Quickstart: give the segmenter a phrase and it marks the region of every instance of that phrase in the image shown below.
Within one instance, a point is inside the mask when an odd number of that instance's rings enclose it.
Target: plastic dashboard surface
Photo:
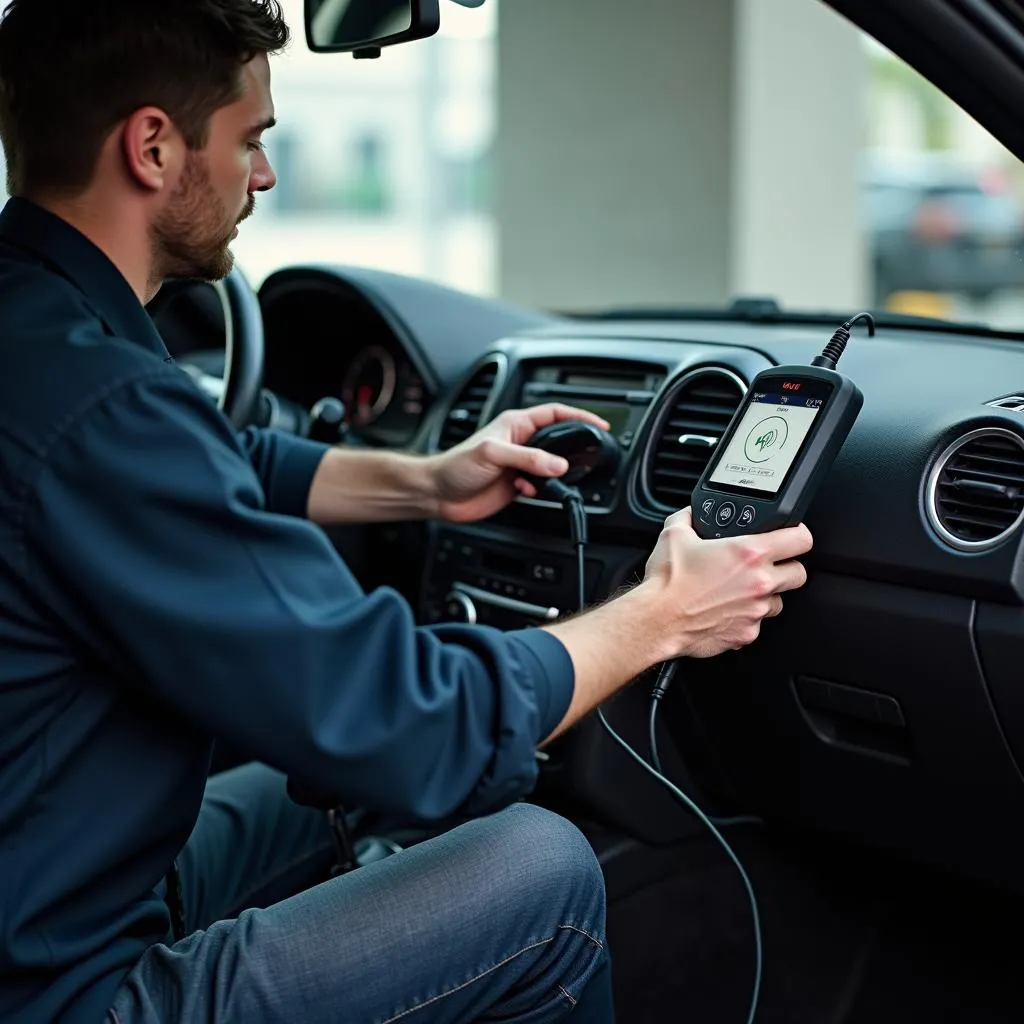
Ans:
[[[931,465],[952,439],[980,426],[995,425],[1024,435],[1021,414],[985,405],[1024,382],[1024,344],[881,330],[873,340],[858,334],[848,348],[841,367],[865,392],[865,407],[807,520],[816,537],[808,586],[747,652],[686,667],[664,710],[696,790],[710,800],[731,798],[730,807],[833,832],[859,843],[1010,886],[1023,887],[1015,868],[1024,852],[1024,832],[1014,824],[1024,809],[1024,788],[1017,756],[1024,755],[1024,705],[1006,652],[1022,653],[1024,636],[1007,639],[1013,609],[1020,607],[1020,532],[986,553],[968,554],[943,546],[927,522],[921,501]],[[807,363],[831,333],[827,330],[666,323],[661,325],[586,324],[573,331],[562,324],[496,346],[509,358],[504,393],[491,412],[516,402],[517,369],[537,359],[573,359],[583,347],[589,360],[629,358],[666,366],[665,396],[678,378],[700,367],[723,367],[747,381],[769,363]],[[652,792],[645,821],[633,791],[626,796],[622,760],[596,730],[585,731],[558,754],[560,775],[601,815],[646,836],[661,804]],[[639,482],[658,407],[656,399],[622,469],[619,499],[609,511],[592,517],[592,546],[643,536],[651,543],[668,509],[651,507]],[[563,528],[554,511],[523,509],[507,517],[508,542],[519,546]],[[966,828],[950,829],[949,796],[974,793]],[[606,584],[624,575],[610,566]]]
[[[1024,438],[1024,414],[985,404],[1024,387],[1024,342],[927,331],[880,328],[873,339],[857,331],[840,365],[864,392],[864,409],[806,519],[815,536],[808,584],[746,652],[685,666],[664,710],[696,796],[714,805],[760,813],[1021,889],[1016,867],[1024,856],[1024,831],[1015,823],[1024,811],[1024,691],[1015,668],[1024,652],[1020,527],[992,549],[972,554],[945,546],[928,522],[923,503],[931,467],[950,442],[978,427],[999,427]],[[591,517],[594,599],[606,596],[641,567],[670,507],[653,505],[642,484],[647,447],[664,401],[682,376],[698,368],[719,367],[745,382],[770,364],[805,364],[822,349],[833,328],[692,321],[609,322],[549,318],[510,324],[505,306],[489,322],[485,306],[471,299],[476,333],[457,328],[459,301],[446,292],[441,305],[413,302],[402,313],[403,328],[438,396],[411,447],[427,452],[473,370],[497,353],[503,365],[483,419],[518,403],[526,369],[537,361],[630,361],[664,369],[664,379],[618,471],[614,501]],[[662,838],[672,807],[624,762],[593,722],[585,722],[557,750],[558,780],[598,814],[646,838]],[[561,512],[519,501],[489,523],[462,528],[456,539],[503,545],[511,552],[557,551],[567,536]],[[634,686],[612,710],[641,719],[645,692]],[[438,548],[432,545],[424,576],[438,578]]]
[[[864,408],[807,519],[815,534],[815,564],[859,576],[975,597],[1018,602],[1021,598],[1020,560],[1022,536],[1019,532],[998,548],[982,554],[963,554],[942,545],[924,520],[921,490],[932,462],[951,440],[978,426],[997,425],[1024,436],[1024,415],[984,404],[1024,386],[1024,344],[880,329],[875,338],[856,334],[842,359],[841,370],[856,381],[865,394]],[[580,326],[578,335],[591,358],[645,358],[671,367],[666,390],[678,376],[699,366],[722,366],[749,380],[757,370],[776,364],[807,364],[829,338],[829,329],[665,323]],[[561,325],[503,344],[513,366],[526,359],[579,356],[572,333]],[[638,498],[631,511],[633,521],[661,521],[669,509],[648,507]],[[631,450],[629,469],[636,474],[646,438],[641,436]]]
[[[1020,529],[990,551],[966,554],[940,542],[922,509],[931,465],[953,439],[991,425],[1024,435],[1023,414],[986,405],[1024,383],[1024,345],[1011,341],[882,330],[872,339],[857,334],[843,357],[842,368],[865,392],[864,409],[807,518],[816,540],[807,588],[787,601],[787,613],[765,626],[760,642],[735,656],[687,665],[664,710],[687,763],[709,796],[731,794],[736,809],[748,809],[1018,889],[1024,888],[1017,869],[1024,844],[1017,817],[1024,812],[1024,701],[1016,670],[1023,652]],[[747,380],[764,364],[807,363],[828,337],[827,329],[691,324],[585,326],[587,353],[678,359],[667,383],[699,365],[723,366]],[[590,746],[572,752],[576,785],[624,825],[626,805],[613,806],[615,752],[593,737]],[[511,366],[552,347],[566,355],[572,346],[563,326],[508,346]],[[622,516],[655,520],[661,516],[644,508],[637,482],[648,438],[642,436],[631,454],[631,499]],[[949,802],[959,794],[972,804],[953,829]]]

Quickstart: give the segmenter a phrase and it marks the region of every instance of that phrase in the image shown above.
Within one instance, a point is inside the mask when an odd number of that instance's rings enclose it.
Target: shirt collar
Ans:
[[[169,359],[166,347],[152,320],[123,275],[101,249],[66,221],[26,199],[16,197],[8,200],[0,214],[0,240],[32,253],[75,285],[85,296],[105,326],[113,335],[138,344],[164,358]]]

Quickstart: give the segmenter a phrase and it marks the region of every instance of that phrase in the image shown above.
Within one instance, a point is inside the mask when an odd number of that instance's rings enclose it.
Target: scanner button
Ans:
[[[725,526],[731,523],[736,514],[736,506],[731,502],[724,502],[719,508],[716,515],[716,521],[719,526]]]
[[[708,498],[701,504],[701,518],[708,519],[714,511],[716,503],[715,499]]]
[[[748,527],[754,522],[756,514],[754,507],[746,504],[741,511],[737,520],[737,526],[744,528]]]

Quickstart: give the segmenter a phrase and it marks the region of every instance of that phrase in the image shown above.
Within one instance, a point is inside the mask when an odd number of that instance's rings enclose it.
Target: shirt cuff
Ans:
[[[272,468],[266,483],[269,502],[274,511],[303,519],[307,516],[310,490],[319,465],[331,446],[282,433],[275,433],[271,438],[275,449],[274,456],[270,461]]]
[[[570,655],[559,639],[552,634],[540,628],[528,628],[506,633],[506,639],[520,654],[525,665],[531,669],[528,674],[531,679],[537,680],[534,690],[538,713],[542,727],[538,741],[543,740],[560,724],[569,708],[575,688],[575,671]]]

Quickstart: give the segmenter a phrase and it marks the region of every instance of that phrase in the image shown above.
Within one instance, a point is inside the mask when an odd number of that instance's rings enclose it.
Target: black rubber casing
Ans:
[[[620,456],[620,446],[614,437],[607,432],[581,420],[564,420],[549,425],[539,430],[526,442],[527,446],[538,447],[548,452],[565,458],[569,463],[569,469],[560,479],[565,485],[574,485],[598,468],[613,469],[617,466]]]
[[[805,366],[779,366],[759,373],[751,383],[747,398],[738,409],[692,493],[693,526],[700,537],[715,538],[765,532],[800,523],[854,424],[863,405],[863,394],[853,382],[838,372],[823,367]],[[750,395],[800,380],[832,384],[832,389],[777,494],[758,496],[756,491],[710,483],[710,479],[750,405]],[[723,523],[723,512],[730,503],[733,507],[731,517]]]

